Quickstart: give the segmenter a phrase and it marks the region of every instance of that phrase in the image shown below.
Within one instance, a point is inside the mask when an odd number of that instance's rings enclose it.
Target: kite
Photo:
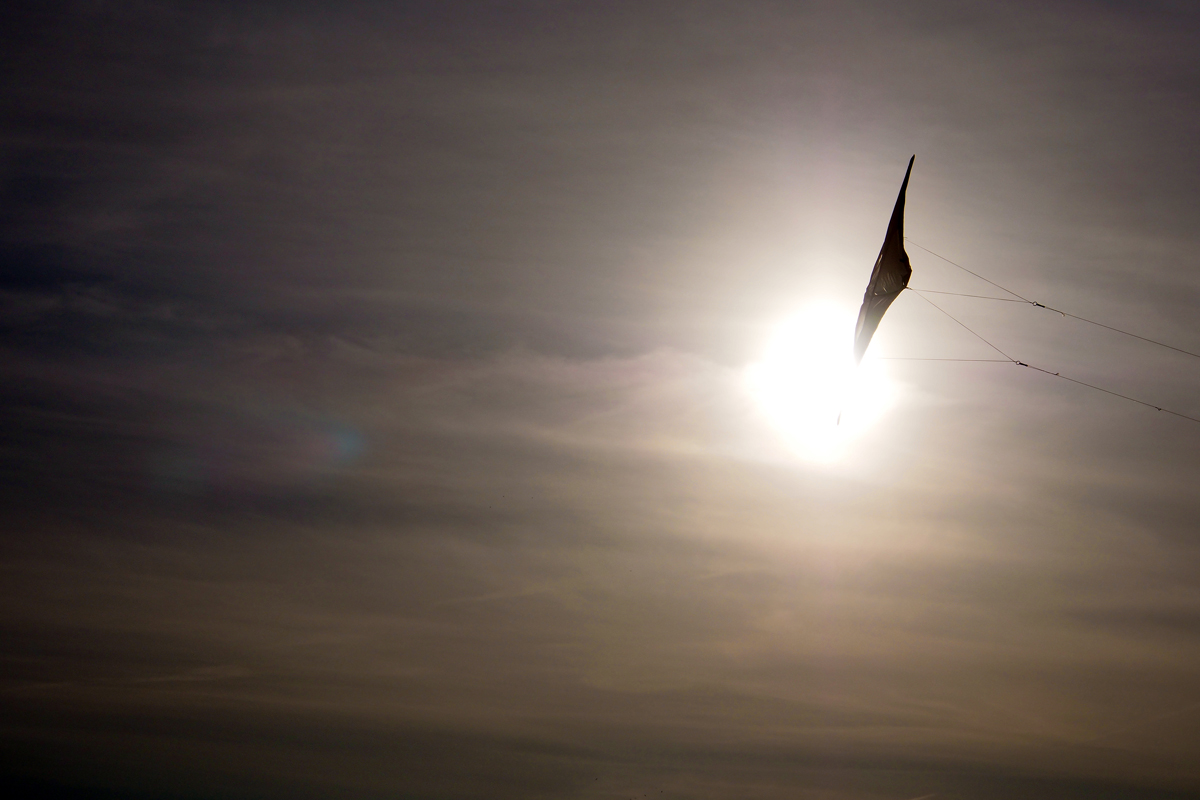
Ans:
[[[883,244],[874,266],[859,313],[855,329],[854,352],[856,363],[860,363],[884,314],[895,299],[907,286],[912,273],[909,258],[904,247],[903,218],[906,191],[915,155],[910,160],[887,230]]]
[[[928,298],[926,293],[1008,302],[1020,302],[1090,324],[1189,356],[1200,359],[1200,352],[1195,352],[1055,308],[1027,298],[914,242],[909,242],[920,249],[1010,295],[1006,298],[908,287],[912,272],[909,256],[906,252],[903,220],[906,192],[915,156],[910,159],[889,223],[883,243],[870,277],[856,323],[853,351],[856,363],[860,364],[886,311],[899,295],[906,290],[911,290],[1001,355],[1003,359],[907,358],[898,360],[964,361],[1001,361],[1027,368],[1200,424],[1200,417],[1195,417],[1089,383],[1015,359]]]

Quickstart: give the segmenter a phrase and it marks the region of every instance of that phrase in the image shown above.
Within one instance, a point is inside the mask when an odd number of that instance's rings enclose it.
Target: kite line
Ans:
[[[1025,367],[1083,386],[1117,397],[1140,404],[1147,407],[1195,422],[1200,423],[1200,418],[1193,417],[1141,400],[1075,379],[1018,361],[1016,365]]]
[[[918,293],[924,300],[979,339],[1002,355],[1010,362],[1016,363],[1016,359],[1014,359],[995,345],[953,316],[929,299]]]
[[[984,295],[977,295],[935,290],[925,289],[917,289],[910,286],[905,287],[920,294],[924,293],[973,298],[1008,302],[1023,303],[1027,301],[1010,298],[1001,298]]]
[[[1178,352],[1196,358],[1200,358],[1200,354],[1093,320],[1069,313],[1026,298],[963,266],[905,237],[907,242],[951,265],[1011,295],[1016,299],[1003,298],[921,289],[912,291],[968,297],[1009,302],[1021,302],[1068,317]]]
[[[1180,418],[1195,422],[1200,424],[1200,418],[1194,417],[1159,406],[1155,404],[1126,395],[1076,379],[1029,364],[1013,358],[988,340],[922,294],[922,290],[917,290],[905,287],[922,297],[927,302],[966,330],[1002,355],[1005,359],[962,359],[940,358],[892,358],[886,360],[895,360],[969,362],[1009,363],[1026,368],[1082,386],[1154,409],[1158,411],[1167,413]],[[1021,298],[1020,302],[1024,302],[1051,310],[1055,310],[1034,302]],[[984,298],[987,299],[1006,300],[1006,298]],[[947,292],[936,292],[940,294],[956,294]],[[1167,345],[1162,345],[1174,349],[1178,349]],[[1185,351],[1180,351],[1192,355],[1196,355]],[[1162,343],[1153,342],[1157,345]]]
[[[950,358],[903,357],[888,357],[884,356],[877,359],[880,360],[917,361],[928,361],[985,363],[1014,363],[1006,359],[972,359]]]
[[[1029,303],[1033,302],[1024,297],[957,263],[928,249],[906,237],[904,237],[907,242],[944,261],[1003,291],[1024,302]]]

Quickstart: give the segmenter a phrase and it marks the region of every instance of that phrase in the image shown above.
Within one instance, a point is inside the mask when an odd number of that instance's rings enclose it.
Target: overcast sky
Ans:
[[[1197,797],[1200,781],[1200,424],[1006,363],[879,361],[880,357],[996,358],[989,348],[910,292],[888,311],[871,351],[894,400],[831,462],[804,458],[748,389],[747,367],[763,358],[776,326],[817,300],[857,309],[910,155],[906,231],[911,240],[1036,301],[1200,353],[1200,12],[1189,2],[879,3],[819,3],[7,3],[0,21],[0,769],[33,796],[129,798],[700,798],[855,800]],[[1016,359],[1200,418],[1200,360],[1028,306],[944,296],[938,303]],[[997,291],[912,246],[913,287],[981,294]]]

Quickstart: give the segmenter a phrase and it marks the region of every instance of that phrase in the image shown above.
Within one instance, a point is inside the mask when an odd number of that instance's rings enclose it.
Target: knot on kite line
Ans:
[[[1065,318],[1069,315],[1057,309],[1049,307],[1036,301],[1028,301],[1032,306],[1046,310],[1049,310],[1058,313]],[[1086,322],[1092,322],[1089,320],[1082,320]],[[1095,325],[1099,323],[1091,323]]]

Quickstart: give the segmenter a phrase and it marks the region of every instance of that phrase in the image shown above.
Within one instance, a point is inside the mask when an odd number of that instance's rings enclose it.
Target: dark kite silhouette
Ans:
[[[915,155],[910,160],[887,230],[883,244],[870,277],[856,324],[854,347],[855,362],[860,363],[885,312],[896,298],[907,286],[912,273],[909,258],[904,247],[903,219],[906,190]]]

